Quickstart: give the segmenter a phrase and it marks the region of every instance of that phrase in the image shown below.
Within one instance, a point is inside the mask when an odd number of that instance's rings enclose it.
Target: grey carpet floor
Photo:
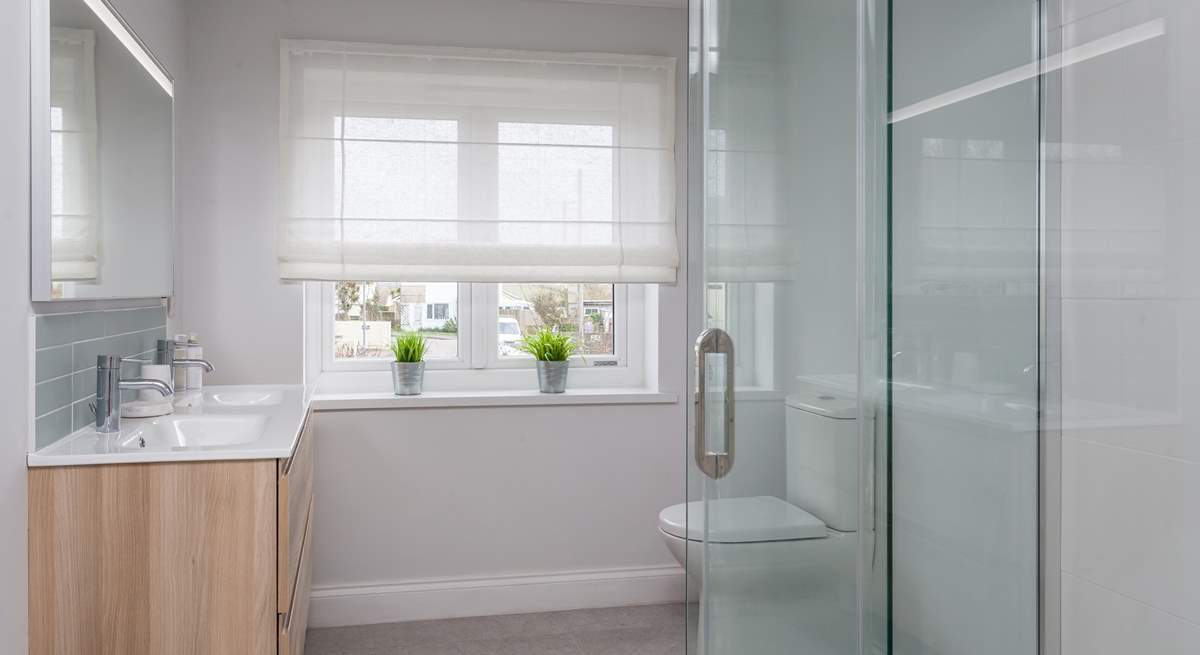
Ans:
[[[306,655],[685,655],[686,607],[683,603],[526,614],[313,629],[307,632]]]

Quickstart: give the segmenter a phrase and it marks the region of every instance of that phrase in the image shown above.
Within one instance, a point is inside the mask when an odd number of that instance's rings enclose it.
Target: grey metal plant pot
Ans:
[[[400,362],[392,361],[391,368],[395,395],[418,395],[422,393],[423,376],[426,362]]]
[[[540,392],[545,393],[565,393],[569,361],[540,361],[536,361]]]

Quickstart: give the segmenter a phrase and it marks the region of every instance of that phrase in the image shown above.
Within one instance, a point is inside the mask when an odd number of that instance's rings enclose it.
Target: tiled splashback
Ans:
[[[89,405],[95,398],[97,355],[112,354],[143,360],[153,358],[156,340],[166,337],[166,308],[150,307],[41,315],[36,317],[35,390],[35,439],[37,448],[41,448],[95,421]],[[128,362],[123,371],[123,377],[133,377],[139,374],[140,362]]]

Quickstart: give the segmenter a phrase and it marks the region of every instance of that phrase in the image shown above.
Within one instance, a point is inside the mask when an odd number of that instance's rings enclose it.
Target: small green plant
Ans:
[[[414,363],[423,361],[427,345],[425,337],[418,333],[412,332],[405,332],[397,336],[390,347],[397,362],[408,363]]]
[[[531,355],[539,361],[566,361],[573,355],[577,347],[574,341],[570,336],[550,329],[545,328],[517,343],[517,348]]]

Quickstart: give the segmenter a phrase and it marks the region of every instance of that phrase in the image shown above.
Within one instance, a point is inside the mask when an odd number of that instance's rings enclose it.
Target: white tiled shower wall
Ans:
[[[1064,69],[1062,84],[1062,142],[1076,145],[1062,163],[1062,398],[1062,610],[1064,655],[1103,655],[1139,652],[1160,655],[1193,653],[1200,642],[1200,520],[1200,407],[1194,400],[1200,392],[1200,240],[1200,102],[1200,4],[1192,0],[1064,0],[1062,36],[1066,48],[1161,18],[1164,35]]]

